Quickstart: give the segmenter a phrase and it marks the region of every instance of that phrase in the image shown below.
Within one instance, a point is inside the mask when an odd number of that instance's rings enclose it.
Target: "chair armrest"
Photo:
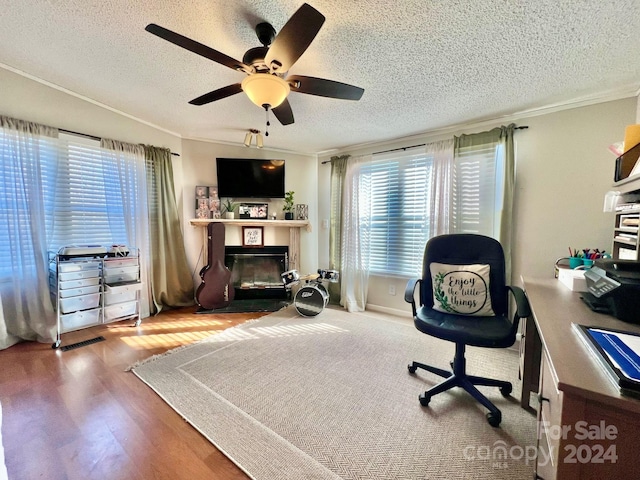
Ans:
[[[423,280],[416,278],[414,279],[410,279],[407,284],[405,289],[404,298],[406,302],[411,304],[412,308],[413,316],[415,317],[417,313],[415,302],[415,291],[416,287],[420,285]]]
[[[529,303],[525,293],[522,288],[515,286],[506,286],[513,295],[516,303],[516,314],[518,318],[526,318],[531,316],[531,312]]]

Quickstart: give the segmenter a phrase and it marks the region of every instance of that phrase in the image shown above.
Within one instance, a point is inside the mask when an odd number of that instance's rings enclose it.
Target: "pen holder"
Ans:
[[[590,269],[593,265],[594,264],[594,260],[592,259],[583,259],[583,264],[585,268],[586,269]]]
[[[583,265],[583,258],[577,257],[570,257],[569,260],[569,267],[572,269],[574,269],[578,267]]]

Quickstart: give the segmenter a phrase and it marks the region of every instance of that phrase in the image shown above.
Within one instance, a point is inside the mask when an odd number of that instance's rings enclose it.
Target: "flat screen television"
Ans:
[[[218,193],[219,197],[244,198],[284,198],[285,190],[285,160],[244,159],[240,158],[216,158]]]

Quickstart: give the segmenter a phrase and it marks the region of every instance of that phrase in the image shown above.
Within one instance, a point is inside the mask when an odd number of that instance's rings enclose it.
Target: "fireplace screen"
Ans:
[[[231,281],[235,289],[235,299],[258,298],[285,298],[287,294],[280,275],[288,269],[288,246],[273,246],[258,248],[229,247],[225,248],[225,264],[231,271]]]

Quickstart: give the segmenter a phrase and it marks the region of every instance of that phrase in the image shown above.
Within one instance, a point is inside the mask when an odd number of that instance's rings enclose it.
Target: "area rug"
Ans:
[[[459,388],[433,397],[428,407],[419,406],[418,395],[440,380],[430,373],[408,374],[407,363],[416,360],[447,368],[455,350],[452,344],[419,333],[409,318],[373,313],[350,313],[328,307],[316,317],[302,318],[290,307],[230,329],[191,346],[182,347],[133,366],[133,372],[254,480],[309,479],[523,479],[532,477],[535,453],[535,417],[519,407],[518,355],[516,350],[468,348],[468,368],[469,372],[514,381],[513,397],[504,398],[496,388],[480,387],[503,412],[501,428],[492,428],[485,419],[486,410]]]

